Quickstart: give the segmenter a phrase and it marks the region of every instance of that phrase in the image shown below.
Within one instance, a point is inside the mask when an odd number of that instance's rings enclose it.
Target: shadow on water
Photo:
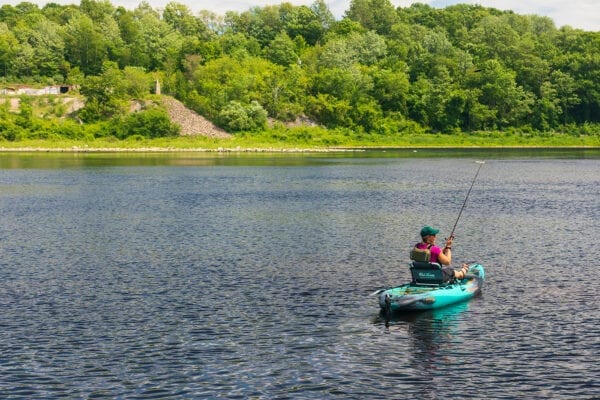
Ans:
[[[453,347],[453,338],[460,334],[461,315],[469,309],[469,301],[434,310],[393,313],[387,321],[385,311],[381,311],[374,323],[379,324],[384,323],[386,327],[386,333],[390,333],[395,330],[405,330],[410,341],[410,352],[413,356],[413,360],[418,370],[425,371],[435,368],[443,358],[446,351]]]
[[[404,312],[402,313],[392,313],[389,319],[389,324],[393,325],[401,322],[405,322],[415,324],[419,324],[424,322],[440,322],[456,320],[461,313],[468,309],[469,302],[463,302],[461,303],[433,310]],[[385,313],[382,312],[379,317],[385,322]]]

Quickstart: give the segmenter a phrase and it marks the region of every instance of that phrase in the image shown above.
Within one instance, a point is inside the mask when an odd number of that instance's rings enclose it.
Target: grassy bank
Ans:
[[[259,133],[239,134],[230,139],[213,139],[200,136],[163,138],[150,139],[137,136],[121,140],[110,138],[66,139],[60,138],[42,139],[31,139],[16,141],[0,141],[0,150],[13,151],[25,150],[30,151],[99,151],[103,150],[172,151],[222,151],[251,150],[260,151],[305,150],[309,149],[322,150],[342,148],[385,147],[551,147],[600,147],[600,135],[576,135],[555,133],[537,134],[490,132],[443,134],[400,134],[395,136],[370,134],[357,134],[346,131],[330,131],[318,128],[297,128],[282,130],[269,130]]]

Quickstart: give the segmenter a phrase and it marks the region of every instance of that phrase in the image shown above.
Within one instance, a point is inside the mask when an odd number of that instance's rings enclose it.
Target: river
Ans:
[[[592,150],[457,151],[416,149],[316,154],[0,154],[0,397],[4,399],[55,399],[70,398],[175,399],[234,398],[286,399],[597,398],[600,394],[600,318],[597,283],[600,222],[600,151]],[[485,160],[457,225],[453,251],[454,264],[476,260],[486,267],[486,281],[481,295],[466,303],[433,312],[395,316],[387,327],[372,291],[409,281],[408,252],[423,224],[440,228],[440,239],[452,229],[480,161]]]

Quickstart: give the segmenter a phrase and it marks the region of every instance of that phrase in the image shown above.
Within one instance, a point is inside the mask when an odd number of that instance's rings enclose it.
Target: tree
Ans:
[[[346,12],[345,16],[348,18],[358,22],[369,30],[372,30],[383,35],[389,34],[393,25],[399,21],[395,9],[390,0],[351,0],[349,9]]]
[[[371,65],[376,63],[387,54],[387,48],[384,39],[379,35],[373,32],[359,33],[354,32],[346,36],[340,37],[330,40],[322,47],[322,51],[319,57],[319,66],[322,68],[334,68],[347,69],[351,67],[355,64]]]
[[[5,77],[14,72],[13,71],[13,65],[15,57],[18,51],[18,42],[13,33],[7,27],[6,23],[0,23],[0,73]]]
[[[308,100],[308,112],[310,116],[329,128],[342,127],[352,127],[353,125],[351,114],[352,108],[351,104],[346,100],[337,98],[329,94],[323,93],[319,93],[314,96],[310,96]]]
[[[183,4],[175,2],[169,2],[165,8],[162,15],[165,22],[184,36],[190,36],[199,35],[206,31],[206,27],[200,19],[195,18],[189,8]]]
[[[174,58],[179,59],[180,51],[183,42],[183,38],[179,32],[175,31],[165,22],[160,20],[156,14],[150,13],[145,13],[140,19],[140,37],[144,51],[148,58],[148,65],[144,66],[150,71],[162,69],[167,61]]]
[[[59,74],[64,74],[64,61],[63,54],[65,50],[64,40],[61,35],[59,25],[45,19],[32,27],[31,36],[29,42],[32,46],[37,68],[36,73],[42,76],[46,76],[53,77]]]
[[[482,60],[493,59],[504,60],[509,63],[515,59],[514,49],[518,42],[519,38],[518,34],[508,22],[507,18],[503,16],[489,16],[482,19],[473,30],[469,34],[470,40],[473,44],[473,49],[477,57]]]
[[[99,23],[106,20],[107,17],[111,17],[115,10],[114,6],[113,6],[109,0],[80,0],[80,5],[79,7],[80,11],[90,17],[94,22]]]
[[[108,45],[104,38],[103,33],[90,17],[82,14],[79,14],[74,16],[64,28],[65,58],[73,65],[79,66],[83,73],[91,75],[101,73],[102,65],[108,58]]]
[[[218,38],[217,41],[224,55],[232,56],[237,59],[242,59],[249,56],[257,56],[261,54],[261,46],[255,38],[251,38],[241,33],[236,33],[228,32]]]
[[[146,51],[146,45],[143,34],[140,20],[132,11],[128,11],[123,8],[118,8],[116,15],[116,20],[123,43],[123,51],[119,60],[120,66],[128,65],[133,66],[148,67],[150,58]]]
[[[557,97],[559,100],[558,102],[561,107],[563,118],[563,123],[565,124],[569,122],[570,109],[574,106],[580,103],[580,100],[576,93],[576,82],[570,75],[561,71],[553,71],[550,78]]]
[[[312,90],[317,93],[325,93],[330,94],[340,99],[346,99],[353,103],[358,103],[361,99],[370,97],[369,93],[373,90],[373,82],[370,76],[362,68],[356,67],[348,69],[324,69],[313,77],[313,85]]]
[[[110,118],[121,113],[123,106],[123,101],[127,93],[127,81],[115,62],[104,62],[101,75],[95,76],[87,76],[81,86],[80,91],[87,99],[85,107],[81,110],[80,115],[83,120],[88,122],[106,119]]]
[[[265,90],[265,94],[260,97],[260,102],[269,115],[280,120],[289,121],[295,120],[299,116],[303,114],[308,82],[304,70],[299,66],[294,64],[286,68],[278,66],[272,66],[269,73],[265,75],[263,79]]]
[[[335,22],[335,18],[326,4],[324,0],[315,0],[312,4],[310,8],[315,14],[320,22],[320,24],[325,31],[329,30],[333,26]]]
[[[470,86],[478,89],[479,93],[478,102],[487,107],[494,115],[494,124],[479,127],[484,129],[493,128],[505,128],[512,125],[517,126],[524,124],[526,117],[530,115],[531,107],[533,103],[533,95],[524,91],[522,87],[517,86],[515,79],[516,75],[513,71],[502,66],[500,62],[492,59],[483,64],[480,72],[472,74],[470,81]]]
[[[144,69],[140,67],[134,67],[128,66],[123,69],[123,79],[127,95],[134,98],[144,98],[150,93],[150,89],[154,81],[150,75],[144,71]]]
[[[291,8],[282,18],[284,22],[284,28],[290,38],[302,37],[307,44],[314,45],[321,39],[326,29],[322,20],[314,10],[305,6]]]
[[[562,110],[560,106],[560,101],[557,95],[557,93],[551,82],[546,81],[540,85],[539,96],[534,106],[533,117],[533,126],[543,131],[549,130],[558,126],[560,121],[560,115],[562,114]]]
[[[267,47],[265,52],[267,57],[271,62],[284,66],[288,66],[294,63],[297,63],[299,58],[295,51],[295,44],[285,32],[282,32],[273,39],[268,47]]]
[[[79,7],[73,4],[64,6],[56,3],[51,2],[44,5],[41,11],[48,20],[53,22],[61,26],[67,24],[71,17],[79,12]]]
[[[459,58],[458,53],[443,31],[429,31],[421,35],[421,31],[415,36],[419,37],[414,40],[409,53],[409,60],[411,76],[413,80],[422,75],[433,77],[440,65],[450,71],[456,70]]]
[[[347,69],[322,69],[313,79],[311,91],[315,94],[309,97],[309,109],[313,116],[319,121],[330,127],[339,126],[353,127],[367,121],[369,125],[374,126],[373,116],[381,116],[381,110],[378,104],[376,107],[370,93],[373,89],[373,82],[370,76],[357,66]],[[328,106],[324,105],[325,100],[332,103]],[[361,115],[361,110],[365,115]]]
[[[192,84],[192,91],[189,99],[194,109],[201,114],[213,118],[217,117],[221,109],[232,101],[236,101],[242,104],[250,104],[255,99],[260,105],[267,104],[273,101],[273,84],[280,81],[279,77],[284,76],[284,69],[266,60],[256,57],[249,57],[238,59],[226,56],[209,62],[198,67],[194,74]]]
[[[23,43],[17,47],[16,52],[13,58],[11,63],[13,72],[16,76],[21,78],[30,77],[36,73],[35,66],[35,51],[32,46],[28,43]]]
[[[280,6],[267,6],[262,8],[254,7],[247,11],[240,14],[233,12],[226,13],[225,22],[233,33],[241,33],[257,40],[261,47],[266,46],[270,41],[274,39],[276,35],[284,29],[283,21],[280,17]]]
[[[370,70],[370,75],[373,81],[373,88],[370,93],[378,102],[384,112],[395,112],[406,116],[408,115],[407,102],[408,95],[410,88],[409,75],[405,72],[408,67],[404,64],[400,64],[391,69],[386,69],[374,68]]]

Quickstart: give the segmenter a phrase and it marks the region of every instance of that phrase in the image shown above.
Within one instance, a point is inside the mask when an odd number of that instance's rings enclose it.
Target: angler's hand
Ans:
[[[446,239],[446,242],[445,247],[447,248],[451,248],[452,246],[453,241],[455,237],[456,236],[452,235],[450,237]]]

